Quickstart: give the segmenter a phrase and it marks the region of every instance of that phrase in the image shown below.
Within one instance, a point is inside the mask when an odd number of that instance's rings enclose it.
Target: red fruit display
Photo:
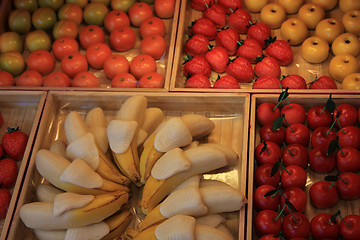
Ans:
[[[339,179],[336,182],[336,189],[341,199],[350,200],[355,200],[359,198],[360,198],[360,176],[355,173],[351,172],[344,172],[339,175]]]
[[[270,38],[270,42],[268,46],[266,48],[264,52],[265,52],[265,56],[270,56],[274,58],[278,61],[281,66],[285,66],[290,64],[291,63],[293,59],[293,55],[292,50],[290,45],[287,41],[283,40],[276,40],[272,41],[272,38]]]
[[[90,66],[96,69],[102,69],[105,61],[110,55],[111,57],[112,52],[110,48],[107,44],[103,43],[96,43],[91,45],[90,45],[86,51],[85,55],[88,63]]]
[[[166,28],[164,23],[163,20],[155,16],[152,16],[143,21],[140,26],[140,36],[143,38],[153,35],[158,34],[162,36],[164,36],[166,32]]]
[[[340,234],[344,239],[349,240],[354,240],[359,239],[360,235],[360,215],[351,214],[344,217],[343,218],[344,221],[341,221],[340,224]]]
[[[212,70],[218,73],[222,73],[226,71],[227,66],[229,62],[229,56],[225,48],[224,48],[220,46],[216,46],[206,53],[205,56],[206,61],[208,62]]]
[[[238,82],[243,83],[247,83],[251,81],[254,77],[254,74],[252,66],[250,62],[246,59],[241,57],[237,57],[227,65],[226,72],[227,74],[232,76],[237,79]]]
[[[95,43],[100,43],[105,41],[105,35],[103,31],[99,26],[95,25],[88,25],[86,26],[80,30],[79,35],[79,41],[81,46],[85,49],[86,49],[91,45]]]
[[[49,51],[48,51],[40,49],[34,51],[30,53],[27,59],[27,65],[29,70],[34,70],[38,72],[42,75],[46,75],[50,73],[54,70],[55,66],[55,62],[54,58]]]
[[[295,187],[290,187],[285,189],[281,198],[280,201],[281,208],[283,208],[285,204],[285,199],[286,199],[291,202],[291,203],[295,208],[298,211],[296,212],[304,213],[306,208],[307,201],[307,197],[306,194],[301,188],[297,187],[293,186]],[[288,206],[285,206],[284,212],[285,214],[289,214],[289,210]],[[290,210],[293,212],[295,211]]]
[[[285,140],[285,131],[283,127],[273,130],[273,123],[268,123],[264,125],[263,125],[260,130],[260,138],[265,141],[270,141],[275,143],[281,146]]]
[[[76,52],[78,53],[74,53],[64,56],[61,61],[60,65],[61,69],[65,74],[69,76],[69,78],[74,78],[75,76],[76,75],[81,72],[86,72],[88,69],[88,63],[85,56],[83,54]]]
[[[280,173],[278,170],[272,177],[271,174],[274,164],[263,164],[256,168],[254,175],[254,181],[256,186],[265,185],[270,185],[275,187],[279,187],[278,186],[280,182]]]
[[[9,190],[5,188],[0,188],[0,219],[4,219],[6,217],[8,209],[11,199],[11,194]]]
[[[219,5],[217,4],[216,4],[209,6],[209,4],[207,8],[203,13],[203,17],[207,18],[213,22],[217,28],[221,28],[225,26],[227,21],[227,17],[225,12],[223,8]]]
[[[230,28],[226,28],[217,33],[215,40],[217,46],[221,46],[225,48],[230,56],[235,55],[236,52],[238,47],[238,43],[240,40],[240,35],[234,30]]]
[[[276,194],[267,196],[266,194],[270,191],[275,191],[276,187],[269,185],[262,185],[257,188],[256,189],[254,193],[254,205],[257,211],[266,210],[270,210],[277,211],[279,204],[280,200],[280,196],[278,191]]]
[[[228,26],[236,31],[240,34],[246,34],[250,26],[250,22],[252,22],[252,18],[248,11],[242,8],[240,8],[230,14],[228,18]]]
[[[353,106],[350,104],[344,103],[346,104],[341,104],[337,106],[333,113],[333,119],[334,121],[336,117],[338,112],[340,112],[339,118],[338,119],[341,126],[342,127],[351,126],[356,124],[358,119],[357,109]],[[338,129],[340,127],[337,121],[335,124]]]
[[[194,75],[187,79],[185,83],[185,88],[211,88],[211,84],[209,80],[209,78],[202,74],[194,74]]]
[[[284,122],[284,125],[290,124],[297,123],[305,124],[306,116],[306,112],[303,106],[299,104],[295,103],[290,103],[290,105],[285,105],[281,110],[281,114],[282,116],[285,115],[286,122]]]
[[[315,240],[326,239],[334,239],[332,240],[338,239],[339,233],[339,224],[336,220],[332,221],[331,222],[331,217],[332,215],[328,213],[320,213],[318,214],[312,218],[310,227],[312,236]]]
[[[278,161],[281,156],[281,150],[279,146],[275,143],[271,142],[263,142],[258,145],[255,150],[255,159],[258,165],[267,164],[274,164]]]
[[[214,23],[210,20],[206,18],[202,17],[192,22],[191,28],[190,30],[193,35],[197,34],[201,34],[207,37],[209,41],[210,40],[214,40],[217,34],[217,29]]]
[[[267,39],[271,36],[271,31],[270,27],[266,23],[258,22],[259,23],[252,24],[249,28],[247,34],[247,38],[250,38],[255,40],[258,41],[262,48],[265,49],[266,46],[265,41]]]
[[[115,29],[124,26],[130,26],[130,20],[127,14],[120,10],[112,10],[106,14],[104,21],[104,25],[105,29],[109,32],[111,32]]]
[[[309,88],[312,89],[337,89],[337,85],[336,83],[331,77],[327,76],[322,76],[320,77],[315,79],[315,81],[312,81]]]
[[[281,174],[281,187],[284,189],[291,187],[298,187],[304,190],[307,179],[307,175],[306,171],[302,167],[295,165],[290,165],[285,168],[285,169]]]
[[[262,56],[263,52],[261,45],[255,40],[251,39],[248,38],[241,42],[240,41],[240,45],[238,48],[236,52],[236,55],[247,59],[253,64],[256,63],[256,59]]]
[[[200,34],[195,34],[187,40],[185,44],[184,49],[186,53],[192,56],[199,55],[205,55],[205,53],[209,51],[209,46],[210,42],[209,41],[204,35]]]
[[[109,40],[111,48],[112,48],[117,51],[122,52],[127,51],[131,49],[135,46],[136,38],[136,37],[135,33],[133,29],[129,27],[124,26],[113,30],[110,34]]]
[[[213,88],[222,89],[240,89],[240,86],[237,80],[233,77],[228,75],[223,75],[225,76],[220,77],[220,79],[216,80],[217,81],[213,84]]]
[[[310,139],[310,130],[304,124],[298,123],[294,123],[289,126],[288,126],[285,131],[285,141],[287,145],[294,144],[298,144],[302,145],[306,147],[309,143]]]
[[[342,147],[352,147],[358,149],[360,148],[360,128],[359,128],[355,126],[346,126],[339,130],[338,130],[337,134],[339,138],[339,145]]]
[[[336,153],[336,168],[341,172],[356,172],[360,170],[360,151],[355,148],[351,147],[344,147]]]
[[[259,57],[261,58],[257,58],[257,62],[254,68],[255,75],[259,77],[266,76],[272,76],[278,78],[280,78],[281,72],[280,66],[278,62],[275,58],[269,57]]]
[[[306,147],[302,145],[298,144],[292,144],[287,146],[287,148],[283,150],[282,155],[283,164],[286,166],[292,165],[296,165],[305,168],[308,166],[309,154]]]
[[[318,105],[313,107],[312,107],[308,110],[307,115],[307,126],[311,129],[313,130],[319,127],[330,127],[333,121],[332,120],[332,116],[330,112],[323,106],[322,105]]]
[[[294,74],[287,76],[282,79],[281,82],[282,88],[297,89],[307,89],[307,85],[305,79],[302,77],[298,75]]]
[[[324,180],[315,183],[311,186],[309,192],[310,200],[313,206],[317,208],[323,209],[332,207],[333,206],[337,203],[338,199],[338,194],[336,190],[335,186],[330,187],[332,183]]]
[[[280,87],[280,80],[273,76],[265,75],[260,77],[254,82],[253,87],[253,89],[279,89]]]
[[[79,87],[94,88],[99,87],[99,80],[93,73],[89,72],[78,72],[80,73],[76,74],[71,83],[71,86],[74,87]]]
[[[327,148],[329,144],[331,141],[336,139],[336,133],[334,130],[327,127],[318,127],[312,132],[311,139],[311,144],[312,148],[321,147]]]
[[[215,2],[214,0],[191,0],[191,7],[196,10],[203,11],[208,7],[206,6],[210,6],[216,3]]]
[[[26,146],[27,144],[28,138],[27,134],[19,130],[19,128],[8,128],[7,133],[3,136],[2,141],[2,145],[5,151],[10,157],[11,158],[15,160],[21,160],[25,151]]]
[[[256,115],[257,121],[262,126],[268,123],[272,123],[276,120],[275,119],[281,116],[280,109],[275,107],[277,106],[276,105],[272,103],[264,102],[266,103],[262,103],[257,107],[256,111]]]
[[[316,172],[321,173],[328,173],[335,169],[336,163],[336,161],[335,154],[328,154],[328,148],[326,147],[316,147],[311,150],[309,154],[309,162],[311,169],[312,169]]]
[[[206,60],[204,56],[200,56],[199,55],[191,57],[191,55],[188,60],[186,60],[184,65],[183,66],[183,73],[186,77],[190,75],[201,74],[202,74],[209,78],[211,74],[211,68],[209,64]]]
[[[78,42],[74,39],[69,37],[61,37],[57,39],[56,39],[53,44],[52,47],[52,51],[57,60],[61,61],[63,57],[74,52],[78,52],[79,50],[79,46]]]
[[[303,214],[298,212],[294,212],[293,215],[289,214],[284,217],[282,224],[282,229],[285,237],[289,239],[298,238],[296,237],[300,238],[302,237],[306,239],[309,237],[310,233],[310,223],[307,217]]]
[[[257,214],[254,219],[254,226],[256,234],[260,237],[261,236],[269,234],[279,234],[281,230],[281,220],[282,219],[278,218],[278,213],[272,210],[263,210],[258,213]]]
[[[13,159],[7,158],[5,158],[0,160],[0,185],[1,187],[9,189],[13,187],[15,184],[17,177],[18,172],[18,168],[16,163]]]
[[[243,8],[243,5],[241,0],[217,0],[218,4],[223,7],[226,13],[229,14],[237,9],[239,9]]]
[[[70,79],[65,73],[61,72],[53,72],[48,75],[44,77],[43,82],[43,86],[46,87],[70,87],[71,83],[71,81]]]
[[[156,72],[157,68],[155,59],[151,56],[146,54],[142,54],[135,56],[130,63],[129,69],[131,74],[137,79],[139,79],[145,74],[152,72]]]

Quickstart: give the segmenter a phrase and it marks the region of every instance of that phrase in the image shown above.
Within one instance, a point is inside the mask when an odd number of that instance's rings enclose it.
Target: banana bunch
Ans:
[[[226,230],[222,227],[215,227],[208,225],[204,225],[198,222],[194,217],[183,215],[176,215],[159,224],[150,227],[134,236],[133,240],[158,240],[175,239],[198,240],[234,240],[233,236]]]

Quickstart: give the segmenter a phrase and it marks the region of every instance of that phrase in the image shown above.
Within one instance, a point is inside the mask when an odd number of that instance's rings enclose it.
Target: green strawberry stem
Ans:
[[[283,142],[283,145],[290,154],[291,156],[295,156],[294,155],[288,148],[285,142]]]
[[[338,216],[340,217],[341,221],[343,221],[348,228],[351,228],[350,224],[347,223],[342,217],[340,213],[340,209],[339,212]]]
[[[280,164],[285,171],[290,175],[291,175],[289,171],[287,170],[285,166],[281,161],[281,159],[279,159],[280,163]]]
[[[336,118],[333,122],[330,128],[326,134],[327,135],[328,135],[334,126],[336,122],[337,116]]]
[[[275,223],[277,221],[282,214],[285,209],[286,205],[285,203],[284,205],[280,212],[275,220]]]
[[[14,128],[16,127],[7,127],[7,132],[10,133],[15,132],[20,130],[19,127]]]
[[[208,7],[209,9],[209,6],[206,1],[204,1],[207,9]]]
[[[285,117],[285,116],[284,112],[282,116],[285,122],[292,131],[293,133],[294,131],[291,127],[289,123],[287,121]]]
[[[335,183],[336,182],[332,182],[328,189],[330,190],[333,186]]]
[[[232,8],[229,8],[229,10],[233,13],[234,13],[234,9],[233,11]]]
[[[343,134],[345,134],[345,132],[342,127],[339,121],[339,118],[336,119],[339,126],[342,131]]]

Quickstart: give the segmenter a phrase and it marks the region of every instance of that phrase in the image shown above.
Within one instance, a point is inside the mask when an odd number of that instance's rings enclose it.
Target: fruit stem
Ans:
[[[292,131],[293,132],[295,131],[291,128],[290,123],[289,125],[285,117],[285,116],[284,112],[282,116],[285,122]]]
[[[342,127],[340,123],[338,118],[335,120],[337,121],[339,126],[342,131],[343,134],[345,134],[345,132]]]
[[[275,220],[275,223],[277,221],[282,214],[285,209],[286,205],[285,203],[284,205],[280,212]]]
[[[340,214],[339,215],[340,219],[345,223],[348,228],[351,228],[351,226],[344,220]]]
[[[328,189],[330,190],[332,188],[335,183],[336,182],[332,182],[329,188]]]
[[[332,124],[330,128],[326,134],[327,135],[328,135],[334,126],[336,122],[336,118],[335,120]]]
[[[313,82],[315,82],[316,81],[311,75],[310,77]]]
[[[326,106],[324,106],[324,107],[320,113],[321,114],[323,114],[324,110],[325,112]]]
[[[296,224],[297,222],[297,221],[295,217],[290,209],[291,208],[288,208],[289,212],[294,220],[295,222]],[[284,206],[285,206],[285,205],[284,204]]]
[[[348,184],[344,179],[343,180],[339,174],[339,178],[345,185]]]
[[[283,145],[287,150],[290,154],[292,156],[294,156],[294,154],[290,151],[284,141],[283,144]]]
[[[234,9],[233,11],[232,8],[229,8],[229,10],[233,13],[234,13]]]

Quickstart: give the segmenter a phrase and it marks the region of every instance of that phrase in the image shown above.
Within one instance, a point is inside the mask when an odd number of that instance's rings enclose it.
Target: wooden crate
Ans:
[[[256,211],[253,205],[253,194],[255,190],[254,180],[254,174],[256,167],[254,156],[256,146],[261,143],[260,136],[260,132],[261,126],[256,121],[256,109],[261,103],[268,102],[277,104],[279,95],[269,94],[254,94],[251,98],[250,122],[249,145],[249,157],[248,188],[248,209],[246,233],[247,239],[258,239],[253,228],[253,221]],[[330,175],[336,175],[335,169],[332,173],[323,174],[325,173],[317,173],[309,168],[306,169],[307,173],[307,182],[305,188],[305,192],[307,196],[307,203],[305,213],[309,220],[310,221],[316,214],[324,212],[334,214],[339,208],[343,217],[349,214],[360,214],[360,200],[348,201],[339,199],[338,203],[334,207],[327,209],[318,209],[312,206],[309,197],[309,189],[313,183],[324,179],[325,176]],[[301,104],[307,112],[312,107],[318,105],[325,105],[330,95],[321,94],[303,95],[290,94],[288,98],[289,102]],[[337,105],[345,103],[351,104],[357,108],[360,108],[360,95],[349,95],[333,94],[332,98]],[[285,100],[283,100],[280,105],[280,109],[287,104]],[[311,146],[308,146],[308,151],[311,151]]]
[[[252,83],[241,83],[240,85],[241,89],[211,89],[185,88],[185,77],[183,73],[183,59],[186,55],[184,48],[184,45],[187,39],[186,35],[190,35],[188,28],[191,24],[192,21],[202,17],[202,12],[191,8],[191,0],[187,0],[181,5],[177,38],[173,66],[172,75],[170,85],[170,91],[201,92],[240,92],[263,93],[280,93],[281,89],[252,89]],[[310,76],[315,79],[318,76],[326,75],[329,76],[329,63],[333,56],[331,52],[325,62],[318,64],[310,64],[303,59],[301,55],[301,44],[297,46],[292,46],[293,56],[294,54],[293,62],[287,66],[281,66],[281,74],[284,75],[297,74],[305,78],[307,83],[311,82]],[[350,90],[341,88],[341,83],[337,82],[338,90],[331,89],[317,90],[304,89],[302,90],[289,90],[289,92],[296,93],[306,92],[307,93],[330,93],[334,92],[339,93],[359,93],[359,90]],[[342,13],[338,6],[334,9],[327,12],[325,18],[329,18],[329,17],[341,20],[344,13]],[[253,22],[260,22],[260,13],[249,13],[252,17]],[[271,36],[277,36],[277,39],[281,39],[280,29],[273,29]],[[219,73],[212,72],[210,80],[213,84]],[[286,19],[297,17],[297,14],[287,14]],[[309,31],[309,36],[315,36],[315,30]],[[246,39],[246,34],[240,34],[240,39],[242,40]],[[214,41],[210,41],[211,45],[216,45]],[[360,62],[360,54],[356,57]],[[269,3],[277,1],[275,0],[269,0]],[[310,0],[306,0],[303,2],[311,2]],[[233,56],[229,58],[234,58],[237,56]],[[220,76],[225,75],[223,72]]]
[[[216,126],[212,133],[200,141],[209,142],[216,142],[226,144],[230,146],[238,153],[240,160],[238,165],[234,168],[220,174],[207,174],[206,178],[218,179],[224,181],[237,188],[245,195],[246,191],[247,157],[249,103],[251,97],[247,94],[215,94],[167,93],[144,93],[148,100],[148,107],[160,107],[164,112],[165,117],[178,116],[188,113],[194,113],[204,115],[212,119]],[[13,223],[9,233],[9,239],[35,239],[30,229],[26,228],[19,217],[19,211],[21,206],[25,203],[36,200],[34,194],[35,188],[43,179],[36,170],[35,165],[35,155],[37,151],[44,148],[48,149],[51,142],[57,139],[65,139],[63,125],[65,116],[72,110],[78,111],[83,116],[91,109],[95,107],[99,107],[103,108],[108,120],[112,120],[124,101],[135,93],[122,93],[74,92],[49,92],[42,119],[39,128],[38,136],[35,142],[27,173],[25,177],[23,186],[16,210],[13,219]],[[239,213],[235,213],[232,223],[236,225],[234,231],[239,235],[238,239],[245,239],[245,207]],[[135,189],[132,195],[135,197],[140,196],[139,191]],[[136,216],[138,221],[141,216]]]
[[[94,74],[98,77],[100,83],[100,87],[96,88],[68,87],[69,88],[49,87],[19,87],[15,86],[9,87],[4,87],[0,86],[0,90],[4,89],[27,90],[53,90],[57,91],[62,90],[96,91],[117,91],[124,91],[145,92],[150,91],[161,92],[165,92],[169,91],[170,80],[173,60],[173,56],[177,31],[180,6],[181,1],[177,0],[175,6],[174,15],[172,19],[163,19],[166,29],[166,33],[164,37],[167,43],[166,53],[158,60],[156,60],[157,72],[163,75],[165,82],[163,88],[111,88],[111,79],[107,79],[102,69],[101,70],[97,70],[89,66],[88,71]],[[0,34],[5,31],[9,31],[8,24],[8,17],[13,8],[13,1],[7,0],[3,0],[0,5]],[[120,54],[126,57],[129,63],[130,63],[133,58],[141,53],[140,48],[141,44],[141,40],[139,27],[135,27],[131,26],[135,33],[137,39],[134,48],[131,49],[125,52],[118,52],[113,49],[113,53]],[[105,35],[105,43],[109,45],[109,33],[103,28]],[[56,60],[54,71],[61,71],[60,62]],[[26,60],[30,52],[24,47],[23,55]],[[81,47],[79,42],[80,52],[85,55],[86,50]],[[79,27],[79,31],[86,26],[84,22]],[[25,45],[25,35],[21,35]],[[153,5],[151,5],[152,9]]]
[[[9,228],[10,227],[13,214],[21,188],[23,179],[26,173],[28,162],[36,134],[41,115],[45,101],[46,96],[46,92],[37,91],[24,93],[16,91],[2,91],[0,94],[0,113],[3,115],[4,123],[0,130],[0,140],[4,136],[7,130],[7,127],[18,127],[29,136],[26,148],[22,160],[17,161],[18,171],[17,179],[15,185],[10,190],[12,196],[8,211],[6,218],[0,220],[0,240],[5,239]]]

